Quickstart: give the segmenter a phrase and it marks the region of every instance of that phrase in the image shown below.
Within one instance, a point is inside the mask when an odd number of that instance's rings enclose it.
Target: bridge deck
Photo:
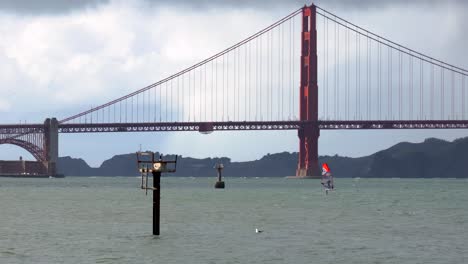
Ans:
[[[296,130],[303,126],[314,125],[314,122],[300,121],[255,121],[241,122],[237,121],[233,122],[189,122],[167,123],[163,122],[145,123],[105,123],[83,124],[59,124],[59,133],[95,133],[118,132],[160,132],[183,131],[199,131],[203,132],[220,131],[255,130]],[[385,121],[381,120],[367,121],[343,121],[323,120],[318,122],[319,128],[323,130],[356,129],[464,129],[468,128],[468,120],[423,120]],[[39,133],[43,132],[44,124],[24,124],[18,125],[10,124],[8,125],[0,125],[0,134],[15,134],[32,132]]]

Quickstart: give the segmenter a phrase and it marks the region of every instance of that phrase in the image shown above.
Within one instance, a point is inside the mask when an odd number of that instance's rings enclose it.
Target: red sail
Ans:
[[[322,166],[322,175],[326,174],[326,173],[330,172],[330,169],[327,163],[324,163]]]

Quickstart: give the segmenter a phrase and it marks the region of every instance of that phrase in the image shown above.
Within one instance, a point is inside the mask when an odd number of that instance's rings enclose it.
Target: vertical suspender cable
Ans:
[[[358,64],[359,60],[358,43],[359,34],[356,31],[356,35],[355,52],[355,58],[356,66],[355,70],[356,76],[355,80],[356,84],[355,91],[355,95],[356,99],[355,104],[355,111],[354,120],[358,120],[358,86],[359,86],[358,82],[359,78],[358,71]]]
[[[440,120],[443,120],[445,116],[444,113],[444,108],[445,110],[444,103],[444,72],[444,68],[441,67],[440,70],[441,68],[441,116]]]
[[[218,62],[216,59],[215,80],[214,90],[215,92],[215,101],[214,99],[215,110],[213,114],[216,121],[218,121],[220,120],[218,115],[219,111],[218,104],[219,99],[218,98],[218,93],[219,89],[218,84]]]
[[[452,83],[451,100],[451,109],[452,113],[451,114],[451,118],[449,119],[454,120],[455,118],[455,84],[454,73],[452,70],[451,79]]]
[[[203,80],[202,67],[200,67],[200,72],[199,89],[199,99],[197,100],[199,104],[199,121],[202,121],[202,117],[203,115],[202,110],[202,106],[204,95],[202,83]]]
[[[241,49],[240,47],[237,51],[237,78],[236,82],[237,86],[237,108],[236,106],[237,113],[237,117],[236,121],[240,121],[240,57]]]
[[[292,34],[292,22],[293,21],[289,20],[289,44],[288,42],[289,50],[289,59],[288,57],[289,63],[289,81],[288,86],[289,90],[288,111],[288,120],[291,120],[292,108],[292,87],[293,89],[292,82],[292,46],[291,42]]]
[[[327,18],[326,23],[326,41],[327,45],[326,46],[326,70],[325,68],[326,74],[326,98],[325,103],[326,111],[325,115],[327,120],[329,119],[329,49],[330,51],[329,46],[330,42],[329,37],[329,18]]]
[[[226,121],[229,121],[229,113],[230,115],[229,108],[229,97],[230,93],[229,72],[229,53],[227,53],[226,56],[226,91],[225,96],[222,100],[226,100]]]
[[[252,77],[251,70],[252,62],[251,58],[252,52],[252,43],[253,42],[249,41],[249,61],[247,64],[249,68],[248,72],[249,76],[248,88],[249,94],[248,98],[249,102],[249,110],[248,119],[251,120],[251,115],[250,115],[252,111],[251,112],[252,98],[252,90],[250,84],[252,83],[251,81]]]
[[[402,120],[402,111],[403,107],[402,96],[402,88],[403,72],[402,67],[403,69],[402,62],[402,53],[400,49],[399,52],[399,119]]]
[[[360,40],[360,36],[357,32],[357,47],[358,51],[357,60],[357,117],[355,117],[359,120],[361,120],[362,117],[361,112],[361,96],[360,92],[361,88],[360,86],[361,82],[361,49]]]
[[[215,78],[215,86],[214,84],[215,98],[214,103],[215,105],[214,118],[217,122],[218,121],[220,120],[218,115],[219,111],[218,104],[219,99],[218,96],[219,87],[221,87],[220,85],[218,88],[218,61],[216,61]]]
[[[165,82],[164,97],[165,113],[165,117],[164,122],[167,122],[168,120],[168,100],[167,96],[168,90],[168,82]]]
[[[139,120],[139,95],[141,94],[138,94],[134,97],[136,97],[136,106],[135,104],[136,112],[136,121],[138,124]]]
[[[191,119],[191,71],[190,71],[186,74],[188,74],[188,89],[187,100],[188,106],[187,104],[188,112],[188,122],[189,122],[193,121]]]
[[[153,107],[152,111],[153,116],[152,121],[155,122],[156,122],[156,112],[157,102],[156,104],[157,98],[156,94],[157,90],[156,92],[157,87],[154,87],[150,89],[153,91],[153,100],[152,107]]]
[[[171,79],[170,97],[170,103],[171,101],[170,108],[170,119],[172,123],[174,121],[173,116],[173,111],[174,113],[173,106],[173,98],[174,100],[173,95],[174,94],[173,87],[173,79]]]
[[[414,73],[413,68],[413,56],[411,55],[408,56],[409,60],[409,68],[408,66],[409,76],[408,80],[409,82],[409,105],[409,119],[411,120],[413,117],[413,106],[414,102],[413,93],[413,77]]]
[[[278,28],[277,41],[277,45],[278,53],[274,55],[276,56],[277,54],[278,67],[277,72],[278,80],[276,88],[277,92],[277,105],[278,115],[277,120],[281,120],[282,111],[281,106],[281,95],[283,87],[282,82],[281,70],[283,61],[281,59],[281,52],[282,47],[281,38],[282,31],[281,24]]]
[[[196,91],[196,75],[195,68],[194,70],[189,72],[189,88],[190,92],[189,101],[190,115],[190,119],[191,121],[195,121],[196,113],[195,101]]]
[[[392,50],[389,46],[388,49],[388,54],[389,58],[388,63],[389,66],[388,77],[388,116],[389,120],[393,120],[392,105],[393,104],[392,99],[392,93],[393,87],[392,83],[393,79],[393,73]]]
[[[430,119],[434,120],[434,110],[435,106],[434,105],[434,84],[435,80],[434,73],[435,75],[434,69],[434,65],[435,64],[431,63],[431,73],[430,96]]]
[[[382,120],[382,67],[383,69],[382,62],[382,45],[383,44],[379,43],[379,119]]]
[[[235,49],[231,52],[233,52],[233,99],[232,97],[233,103],[233,119],[236,120],[236,96],[237,82],[236,84],[237,77],[236,68],[237,70],[236,57],[237,59],[236,52],[237,49]]]
[[[410,119],[413,119],[414,107],[414,105],[413,107],[415,101],[414,98],[414,59],[412,55],[413,54],[410,54],[409,59],[409,63],[410,63],[409,67],[410,83]],[[420,118],[419,116],[418,120]]]
[[[292,62],[293,80],[293,93],[292,97],[293,103],[293,116],[296,117],[295,112],[296,114],[297,109],[295,106],[295,101],[296,96],[294,91],[296,90],[295,85],[296,84],[294,76],[295,76],[295,64],[296,64],[294,60],[295,56],[295,40],[296,36],[295,31],[295,20],[294,22],[295,17],[293,17],[292,20],[292,33],[293,31],[292,44],[293,48],[292,50],[293,64]]]
[[[348,29],[346,29],[347,47],[347,61],[346,65],[347,69],[346,68],[347,76],[347,87],[346,106],[346,119],[349,120],[350,116],[349,117],[350,103],[350,64],[350,30]]]
[[[214,94],[213,92],[214,86],[214,61],[211,61],[211,84],[210,103],[211,107],[210,116],[211,121],[214,121],[214,102],[213,98]]]
[[[182,103],[182,101],[180,99],[180,80],[181,76],[177,77],[177,82],[176,99],[177,97],[176,104],[177,109],[176,112],[176,122],[180,122],[182,120],[179,118],[180,112],[180,107]]]
[[[282,23],[279,27],[280,27],[281,33],[281,48],[280,46],[281,54],[281,83],[280,87],[281,93],[281,112],[283,116],[284,114],[284,28]],[[282,115],[281,120],[284,120],[284,116],[283,117]]]
[[[465,92],[465,75],[461,75],[462,83],[462,94],[461,98],[462,108],[462,120],[465,120],[465,99],[466,101]]]
[[[170,110],[170,122],[173,122],[173,80],[175,79],[171,79],[170,82],[170,95],[168,96],[170,101],[169,112]]]
[[[352,78],[351,74],[352,64],[351,66],[352,60],[351,61],[352,56],[352,52],[354,51],[351,50],[352,44],[352,31],[348,28],[348,74],[348,93],[347,114],[348,112],[347,119],[349,120],[353,120],[353,118],[351,116],[351,104],[352,100],[351,97],[352,93],[351,90],[352,84],[351,82]]]
[[[336,86],[335,102],[336,106],[336,116],[335,120],[339,120],[340,118],[340,108],[339,110],[340,102],[340,25],[336,22],[336,18],[335,16],[336,32],[337,36],[336,43],[337,51],[336,49],[337,54],[336,65],[336,81],[337,79]]]
[[[263,45],[262,36],[264,35],[259,36],[260,47],[259,52],[259,75],[259,117],[261,121],[263,121],[263,117],[262,100],[263,100],[262,95],[262,88],[263,90],[262,84],[263,84],[262,80],[263,76],[263,72],[262,68],[263,62],[262,53],[263,49]]]
[[[347,98],[348,96],[348,31],[346,25],[344,27],[344,89],[345,87],[344,96],[344,117],[341,119],[348,120],[347,104],[348,102]]]
[[[366,38],[366,57],[367,61],[366,76],[366,116],[367,120],[370,120],[370,66],[371,68],[370,61],[370,40],[367,33]]]
[[[222,72],[222,103],[222,121],[225,121],[224,115],[225,117],[224,111],[225,89],[225,79],[224,77],[225,73],[224,68],[225,70],[224,64],[225,66],[225,59],[223,54]]]
[[[378,93],[378,97],[377,102],[378,106],[377,114],[377,119],[381,120],[381,46],[380,39],[378,39],[377,44],[377,53],[378,51],[377,59],[377,63],[378,63],[377,67],[377,71]]]
[[[244,47],[244,94],[243,98],[244,108],[244,121],[247,121],[247,102],[248,98],[247,91],[247,65],[248,67],[247,60],[247,47],[249,43],[246,43]]]
[[[424,79],[424,65],[422,60],[420,60],[420,97],[420,118],[422,119],[426,119],[426,116],[422,116],[424,115],[424,99],[423,95]]]
[[[159,120],[161,123],[162,119],[162,84],[160,85],[158,91],[159,89],[159,118],[160,116]]]
[[[230,97],[230,92],[231,92],[229,79],[230,77],[230,67],[229,58],[230,53],[227,53],[226,73],[226,99],[225,97],[226,103],[226,120],[228,121],[232,120],[230,118],[230,99],[233,99],[231,98]]]
[[[347,101],[348,95],[348,30],[346,25],[343,27],[344,31],[344,89],[345,87],[344,96],[344,105],[343,112],[344,110],[344,115],[341,119],[348,120],[348,110],[347,112],[348,104],[348,99]]]
[[[267,63],[267,67],[266,72],[267,70],[266,94],[267,92],[266,99],[266,119],[270,121],[272,120],[271,115],[271,103],[270,105],[271,88],[272,84],[271,83],[271,49],[272,51],[271,44],[271,36],[272,32],[268,30],[267,35],[266,45],[267,47],[267,57],[266,55]]]
[[[334,64],[335,68],[334,81],[334,109],[334,119],[337,120],[337,99],[336,101],[337,95],[337,72],[338,68],[337,55],[337,49],[338,51],[337,42],[337,26],[336,19],[335,17],[334,24],[334,49],[335,47],[334,54]]]
[[[367,117],[369,121],[371,118],[371,110],[372,112],[371,105],[371,100],[372,92],[371,94],[372,76],[372,71],[371,73],[372,67],[372,41],[369,37],[368,40],[368,58],[368,77],[367,96],[368,100],[367,104],[368,110]]]
[[[324,30],[323,35],[324,43],[323,58],[324,64],[323,68],[324,74],[324,79],[322,87],[323,99],[323,119],[326,120],[328,119],[327,107],[328,91],[328,42],[329,44],[328,37],[328,18],[324,16]]]
[[[269,98],[268,98],[270,110],[269,108],[269,118],[272,122],[274,120],[273,115],[273,108],[274,110],[273,103],[274,81],[273,76],[274,66],[273,68],[274,58],[274,29],[270,31],[269,48],[270,46],[269,55],[269,65],[270,63],[269,69],[270,73],[269,74],[269,80],[270,84],[269,91]]]
[[[186,97],[187,91],[186,93],[185,80],[185,75],[186,74],[182,75],[182,102],[183,102],[181,107],[182,109],[182,121],[188,121],[185,114]]]
[[[259,115],[258,106],[259,106],[258,99],[258,94],[259,94],[258,90],[259,82],[259,76],[258,78],[259,73],[258,59],[259,50],[258,43],[258,39],[256,39],[255,42],[256,46],[255,59],[255,103],[255,120],[257,121],[259,120],[258,113]]]
[[[294,78],[295,75],[296,77],[296,64],[294,61],[292,65],[293,66],[293,111],[295,119],[297,118],[296,113],[296,112],[298,108],[295,103],[297,99],[295,91],[296,91],[295,84],[296,86],[296,78]],[[293,17],[293,35],[292,39],[293,45],[293,58],[296,58],[296,34],[297,36],[296,31],[295,21],[294,21],[296,17]]]
[[[144,97],[146,102],[144,103],[143,107],[147,106],[145,107],[147,108],[145,112],[144,113],[143,122],[149,122],[149,118],[150,112],[149,108],[150,106],[150,94],[151,90],[148,90],[147,93],[148,94]],[[148,118],[146,118],[145,113],[148,115]]]
[[[150,122],[154,119],[151,118],[151,114],[153,113],[153,109],[150,108],[153,107],[154,103],[155,102],[151,103],[151,99],[154,98],[154,93],[157,92],[153,89],[155,88],[151,88],[149,93],[148,94],[148,122]],[[153,96],[151,96],[151,92],[153,92]]]

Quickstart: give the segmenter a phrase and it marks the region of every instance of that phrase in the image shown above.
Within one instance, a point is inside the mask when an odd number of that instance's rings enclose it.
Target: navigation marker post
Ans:
[[[160,235],[160,180],[162,172],[172,173],[176,171],[177,155],[175,156],[175,160],[165,161],[162,158],[162,154],[160,155],[158,160],[155,160],[154,152],[146,151],[148,152],[142,152],[140,151],[136,153],[137,157],[137,165],[139,170],[141,174],[141,184],[140,188],[145,190],[147,196],[147,190],[153,190],[153,235]],[[148,187],[148,175],[150,172],[153,176],[153,187]]]
[[[224,167],[224,165],[220,163],[217,163],[215,167],[217,171],[217,182],[215,184],[215,188],[218,189],[223,189],[225,188],[225,184],[223,180],[222,182],[222,171]]]

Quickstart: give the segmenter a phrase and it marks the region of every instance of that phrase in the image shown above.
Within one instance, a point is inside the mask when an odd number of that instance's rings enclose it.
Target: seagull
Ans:
[[[260,230],[256,228],[255,231],[257,233],[262,233],[263,231],[264,230]]]

